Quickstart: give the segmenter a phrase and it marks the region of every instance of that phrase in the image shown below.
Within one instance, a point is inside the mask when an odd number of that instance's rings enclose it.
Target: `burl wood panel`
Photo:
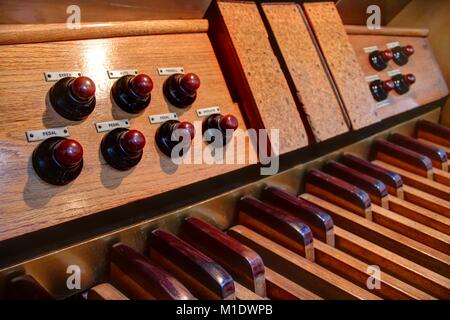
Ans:
[[[395,91],[391,91],[386,101],[388,104],[377,109],[378,116],[383,119],[432,102],[440,99],[448,95],[449,91],[445,80],[434,56],[427,37],[415,36],[375,35],[370,34],[363,35],[349,34],[348,36],[351,44],[355,50],[357,58],[365,76],[378,75],[381,80],[391,79],[387,72],[398,69],[404,74],[413,73],[416,77],[416,81],[410,88],[408,93],[401,95],[397,94]],[[399,42],[401,46],[410,45],[414,47],[415,51],[413,55],[409,57],[408,63],[402,66],[398,66],[394,61],[389,61],[387,68],[381,71],[377,71],[370,66],[368,55],[363,49],[367,47],[376,46],[381,50],[387,49],[386,43]],[[368,82],[365,82],[365,92],[370,93]]]
[[[283,153],[303,147],[309,142],[295,102],[276,56],[273,52],[268,38],[268,34],[265,28],[256,4],[252,2],[219,1],[212,22],[212,38],[218,47],[218,51],[222,51],[228,65],[229,72],[233,78],[242,103],[252,127],[256,128],[275,129],[280,129],[280,139],[279,152]]]
[[[323,2],[319,3],[307,3],[303,4],[306,15],[321,49],[344,104],[354,129],[358,129],[374,123],[379,120],[376,110],[374,108],[375,103],[372,97],[364,76],[363,71],[359,63],[355,52],[346,33],[344,26],[334,3],[330,2]]]
[[[303,16],[302,10],[299,5],[291,3],[276,4],[269,3],[261,5],[264,11],[293,81],[297,90],[297,94],[304,110],[316,141],[322,141],[348,131],[348,127],[340,104],[314,44]]]
[[[0,240],[6,239],[115,207],[140,199],[148,197],[237,169],[244,165],[229,165],[185,164],[176,166],[156,148],[154,137],[158,125],[150,125],[148,115],[172,112],[177,112],[181,121],[199,120],[194,109],[219,105],[223,114],[231,113],[237,117],[241,128],[245,130],[245,124],[238,107],[232,101],[209,40],[206,33],[146,36],[1,46],[0,55]],[[31,154],[38,143],[28,143],[24,131],[56,127],[69,126],[70,137],[80,142],[84,149],[84,167],[79,177],[67,186],[52,186],[41,181],[32,169]],[[79,70],[94,80],[97,86],[97,104],[95,110],[85,121],[73,122],[60,117],[45,101],[47,92],[54,83],[44,82],[44,71],[72,71]],[[132,128],[142,131],[147,141],[141,162],[130,171],[120,172],[110,167],[101,156],[100,142],[104,134],[96,133],[94,122],[128,118]],[[150,106],[140,115],[134,116],[111,104],[110,89],[115,80],[107,78],[107,70],[118,70],[135,69],[151,76],[154,84]],[[202,80],[197,99],[191,108],[182,110],[173,107],[165,101],[162,91],[163,82],[167,77],[157,75],[157,67],[183,66],[186,72],[196,72]],[[198,140],[193,143],[205,144]]]

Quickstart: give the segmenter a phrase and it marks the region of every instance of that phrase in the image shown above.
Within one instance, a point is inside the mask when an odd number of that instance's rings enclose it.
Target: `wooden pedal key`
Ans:
[[[110,274],[111,282],[127,295],[130,299],[145,300],[161,299],[166,300],[194,300],[195,298],[187,288],[175,278],[152,261],[130,247],[121,243],[117,243],[112,248],[111,255]]]
[[[238,203],[238,223],[245,226],[262,235],[282,245],[292,251],[314,262],[313,234],[310,227],[297,217],[287,212],[250,196],[247,196],[240,199]]]
[[[377,160],[382,161],[405,170],[429,179],[433,179],[433,171],[431,159],[419,153],[385,140],[377,140],[373,143],[372,148],[373,158]]]
[[[423,155],[431,159],[433,167],[440,169],[447,172],[448,170],[448,158],[446,153],[444,149],[435,146],[408,136],[403,135],[398,133],[392,133],[388,138],[389,141],[393,143]]]
[[[313,168],[308,174],[306,178],[305,189],[307,193],[313,194],[323,199],[331,202],[355,213],[372,221],[371,202],[370,197],[366,192],[355,186],[343,180]]]
[[[53,300],[54,298],[33,276],[29,275],[22,275],[14,278],[9,281],[6,287],[6,299],[11,300]]]
[[[276,187],[266,187],[261,194],[261,199],[265,202],[269,203],[286,211],[287,211],[303,220],[312,230],[314,237],[326,243],[331,246],[334,246],[335,241],[334,236],[334,225],[331,216],[323,210],[316,206],[315,206],[303,199],[290,194]]]
[[[233,279],[254,292],[261,297],[266,297],[266,292],[265,271],[264,264],[260,256],[254,251],[228,235],[204,221],[194,217],[189,217],[184,220],[180,232],[180,237],[191,245],[219,263],[223,267],[232,275]]]
[[[425,120],[419,120],[416,126],[417,133],[416,131],[417,138],[427,140],[429,141],[445,147],[450,148],[450,128],[442,125]]]
[[[216,300],[218,299],[231,300],[235,300],[235,285],[232,277],[224,268],[207,256],[183,240],[171,233],[161,229],[157,229],[151,232],[149,243],[149,254],[152,259],[176,277],[200,299]]]
[[[128,300],[128,299],[125,295],[112,285],[109,283],[102,283],[90,289],[87,293],[87,299],[90,300]]]
[[[388,197],[388,192],[386,187],[383,182],[379,180],[338,162],[334,161],[329,161],[323,168],[322,170],[353,185],[354,185],[368,193],[372,202],[385,208],[389,208]]]

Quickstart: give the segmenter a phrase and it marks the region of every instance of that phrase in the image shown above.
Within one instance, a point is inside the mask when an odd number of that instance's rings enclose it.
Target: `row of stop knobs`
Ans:
[[[61,137],[53,137],[47,139],[37,146],[33,153],[33,166],[39,177],[50,184],[63,185],[75,180],[81,172],[83,165],[83,149],[80,143],[75,140]],[[116,128],[105,135],[102,140],[100,148],[104,159],[112,167],[119,170],[129,170],[140,162],[146,142],[145,136],[139,130],[131,130],[124,128]],[[176,145],[181,142],[185,142],[185,146],[189,147],[191,142],[195,135],[195,127],[189,122],[180,122],[176,120],[170,120],[163,123],[158,129],[155,136],[155,141],[161,152],[170,157],[174,156],[178,157],[183,155],[184,147],[175,156],[172,153]],[[234,131],[238,126],[238,120],[232,115],[213,114],[206,118],[203,123],[203,130],[204,134],[214,129],[220,134],[211,135],[215,137],[219,136],[224,140],[216,142],[225,145],[231,138]],[[207,141],[213,142],[214,138]]]
[[[371,65],[375,70],[379,71],[384,70],[388,65],[388,61],[393,60],[397,65],[402,66],[409,62],[409,57],[413,55],[415,51],[412,45],[407,45],[405,46],[397,46],[391,49],[382,50],[382,51],[378,50],[372,51],[369,55],[369,61]]]
[[[83,120],[91,114],[95,108],[96,102],[95,96],[96,88],[94,81],[87,77],[82,76],[78,77],[68,77],[61,79],[54,84],[49,91],[49,97],[50,103],[56,112],[67,119],[75,121]],[[134,76],[130,75],[126,75],[118,79],[113,85],[111,89],[111,94],[114,101],[121,109],[129,113],[136,114],[141,112],[150,105],[151,97],[151,92],[153,89],[153,81],[147,74],[139,74]],[[173,105],[179,108],[185,108],[191,105],[195,100],[197,96],[197,90],[200,86],[200,79],[195,73],[181,74],[177,73],[172,75],[165,80],[163,87],[163,92],[166,99]]]
[[[376,80],[372,81],[369,85],[371,92],[373,96],[376,101],[382,101],[388,98],[389,92],[393,90],[397,93],[401,95],[407,93],[411,85],[415,83],[416,77],[412,74],[408,74],[404,75],[400,74],[395,74],[391,79],[385,80]]]

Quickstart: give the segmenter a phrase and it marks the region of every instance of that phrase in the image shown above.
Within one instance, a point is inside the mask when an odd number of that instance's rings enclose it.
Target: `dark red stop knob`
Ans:
[[[387,61],[391,60],[393,58],[393,54],[391,50],[387,49],[388,50],[381,51],[381,55],[384,60]]]
[[[190,134],[191,139],[193,139],[195,135],[195,129],[192,123],[188,122],[182,122],[178,124],[177,129],[184,130]]]
[[[187,73],[189,74],[184,75],[180,82],[181,85],[184,90],[188,92],[193,92],[197,90],[200,86],[200,80],[198,76],[196,74],[192,73]]]
[[[225,130],[229,129],[236,130],[238,126],[238,121],[236,117],[230,114],[224,115],[220,122],[220,129],[221,127],[224,131]]]
[[[148,75],[144,74],[137,74],[131,81],[132,88],[134,92],[140,96],[145,97],[149,95],[153,88],[153,82],[151,78]]]
[[[415,83],[416,79],[416,77],[412,74],[406,74],[404,77],[404,81],[409,85],[411,85]]]
[[[77,78],[72,82],[71,86],[71,90],[74,96],[79,99],[82,100],[88,100],[94,97],[96,89],[95,83],[89,78],[87,77],[82,76]]]
[[[389,91],[394,89],[395,88],[395,84],[393,80],[385,80],[387,81],[383,81],[382,85],[385,90]]]
[[[132,153],[137,153],[142,151],[146,143],[145,137],[144,136],[140,131],[136,130],[129,130],[125,132],[124,133],[121,138],[121,143],[124,149],[129,152]]]
[[[408,56],[410,56],[415,53],[413,46],[409,45],[408,45],[404,47],[403,48],[404,53]]]
[[[74,166],[78,164],[82,161],[83,157],[83,149],[80,143],[74,140],[70,139],[65,139],[57,143],[54,150],[54,155],[56,160],[60,165],[67,166]]]

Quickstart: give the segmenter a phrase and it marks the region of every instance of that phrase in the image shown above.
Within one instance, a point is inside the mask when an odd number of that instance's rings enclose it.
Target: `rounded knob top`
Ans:
[[[132,88],[134,92],[140,96],[145,97],[149,95],[153,88],[153,82],[151,78],[148,75],[144,74],[137,74],[131,81]]]
[[[121,143],[124,149],[129,152],[132,153],[137,153],[142,151],[146,143],[145,137],[140,131],[136,130],[129,130],[125,132],[124,133],[121,138]]]
[[[96,88],[95,83],[90,78],[83,76],[79,77],[78,77],[72,82],[71,86],[71,90],[74,96],[77,98],[81,100],[88,100],[92,98],[95,94]]]
[[[179,129],[184,130],[190,134],[191,140],[194,138],[195,134],[195,129],[192,123],[188,122],[182,122],[178,124],[176,128],[177,130]]]
[[[236,130],[238,126],[238,121],[236,117],[230,114],[226,114],[228,115],[223,116],[223,118],[221,119],[219,124],[221,129],[225,130],[229,129]]]
[[[383,81],[382,85],[385,90],[389,91],[395,88],[395,84],[393,80],[385,80],[387,81]]]
[[[416,77],[412,74],[406,74],[404,77],[404,81],[409,85],[411,85],[415,83],[416,79]]]
[[[198,76],[196,74],[192,73],[185,74],[182,78],[180,83],[183,89],[188,92],[195,92],[200,86],[200,80]]]
[[[58,163],[64,166],[74,166],[78,164],[82,161],[83,157],[83,149],[80,143],[74,140],[70,139],[64,139],[56,144],[54,151],[55,158]]]
[[[387,61],[391,60],[393,58],[393,54],[391,50],[387,49],[382,51],[381,50],[381,55],[384,60]]]
[[[411,56],[413,53],[414,55],[414,50],[413,46],[409,45],[408,45],[404,47],[403,46],[403,50],[406,55]]]

